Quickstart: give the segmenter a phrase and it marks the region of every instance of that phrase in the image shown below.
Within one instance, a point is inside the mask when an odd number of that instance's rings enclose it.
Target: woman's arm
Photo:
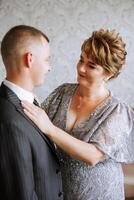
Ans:
[[[82,141],[71,136],[67,133],[61,129],[53,125],[53,124],[48,117],[44,110],[36,106],[23,101],[22,104],[24,111],[29,118],[39,127],[44,134],[45,134],[55,143],[68,154],[76,159],[83,161],[90,165],[94,165],[98,163],[103,158],[104,154],[103,152],[96,148],[96,146],[90,143],[85,143],[87,142]]]
[[[82,141],[71,136],[67,133],[61,129],[53,125],[52,126],[47,132],[48,137],[62,149],[71,156],[75,158],[76,159],[83,161],[90,165],[94,165],[96,164],[103,158],[104,154],[96,148],[96,146],[90,143],[85,143],[87,142]]]

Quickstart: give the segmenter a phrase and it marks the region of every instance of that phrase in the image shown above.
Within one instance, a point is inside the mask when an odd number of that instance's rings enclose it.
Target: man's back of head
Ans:
[[[16,66],[18,61],[19,61],[21,54],[23,51],[28,49],[31,45],[41,42],[41,38],[44,38],[48,43],[49,41],[49,40],[47,36],[44,33],[37,29],[33,27],[25,25],[19,25],[12,28],[7,32],[2,41],[1,46],[1,53],[4,64],[6,69],[8,69],[10,66],[11,68]]]

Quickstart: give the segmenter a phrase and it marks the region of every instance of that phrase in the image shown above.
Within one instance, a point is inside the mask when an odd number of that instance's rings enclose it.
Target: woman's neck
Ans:
[[[100,98],[107,97],[109,96],[109,90],[103,85],[95,87],[90,87],[88,88],[81,85],[78,85],[76,92],[77,95],[81,97],[81,98],[86,100],[86,99],[90,101],[92,101],[96,100]]]

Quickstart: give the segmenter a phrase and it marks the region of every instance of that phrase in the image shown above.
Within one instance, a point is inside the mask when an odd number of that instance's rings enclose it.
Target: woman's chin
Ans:
[[[87,85],[87,81],[84,79],[78,77],[77,79],[77,83],[80,85],[86,86]]]

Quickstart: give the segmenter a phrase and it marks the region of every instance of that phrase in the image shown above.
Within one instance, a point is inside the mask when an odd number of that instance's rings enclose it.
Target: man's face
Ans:
[[[42,42],[41,44],[37,44],[34,48],[33,53],[33,61],[31,71],[31,77],[33,82],[33,86],[37,86],[43,84],[45,76],[50,70],[51,68],[49,61],[50,53],[49,47],[49,43],[42,37]]]

